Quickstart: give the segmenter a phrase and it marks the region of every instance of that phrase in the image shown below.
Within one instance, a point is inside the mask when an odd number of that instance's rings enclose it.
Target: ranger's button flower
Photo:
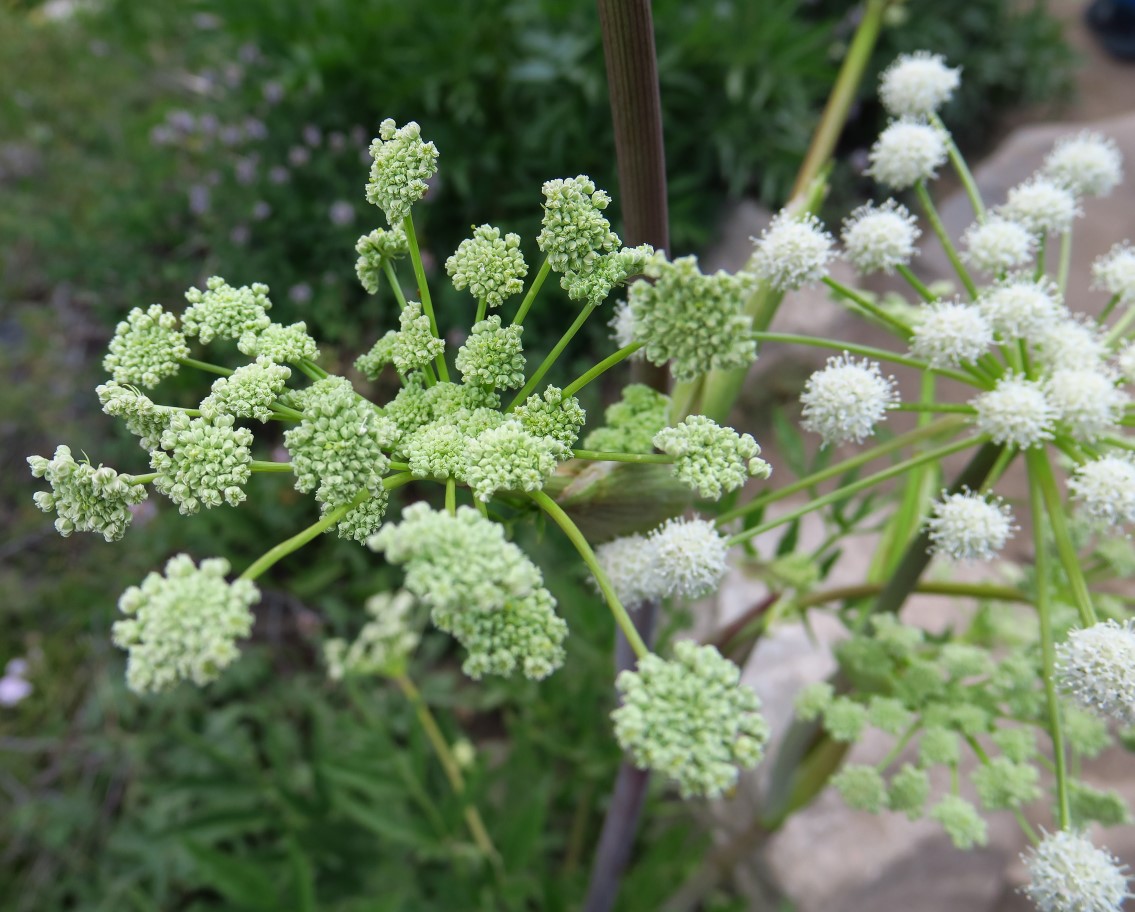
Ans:
[[[130,475],[120,475],[112,468],[75,462],[68,447],[60,444],[51,460],[38,456],[28,457],[27,461],[34,477],[44,479],[52,487],[50,492],[41,491],[34,495],[34,503],[44,513],[56,513],[55,527],[61,536],[68,537],[74,532],[96,532],[109,542],[121,539],[132,519],[130,507],[145,500],[149,494],[144,484],[134,484]]]
[[[1003,548],[1015,529],[1011,509],[998,499],[991,500],[979,494],[966,491],[943,496],[933,507],[927,524],[933,552],[957,560],[990,560]]]
[[[609,222],[603,213],[611,201],[607,192],[597,189],[593,181],[584,174],[573,178],[549,180],[543,186],[542,191],[545,198],[542,229],[537,238],[538,247],[547,257],[551,269],[558,273],[573,273],[586,274],[592,270],[600,256],[619,247],[620,239],[611,229]]]
[[[892,122],[880,135],[869,152],[869,167],[866,172],[880,183],[895,190],[904,190],[921,181],[929,180],[936,176],[937,169],[945,163],[948,155],[946,141],[941,131],[934,126],[916,119],[904,118]]]
[[[528,271],[520,247],[520,236],[510,232],[502,238],[499,228],[486,224],[475,229],[472,237],[462,241],[455,253],[446,260],[445,267],[456,289],[467,289],[479,301],[484,301],[490,309],[501,306],[505,299],[523,290],[523,279]]]
[[[1040,912],[1119,912],[1126,898],[1130,896],[1125,868],[1106,850],[1095,847],[1085,834],[1066,830],[1046,835],[1039,845],[1029,849],[1022,857],[1031,879],[1023,891],[1036,905]]]
[[[229,285],[219,276],[207,278],[205,291],[193,287],[184,294],[190,305],[183,314],[182,321],[185,333],[190,336],[197,336],[202,344],[208,344],[214,339],[240,339],[245,333],[258,333],[268,328],[272,321],[267,314],[272,305],[268,297],[269,287],[261,283],[235,288]]]
[[[674,474],[680,481],[696,491],[703,498],[717,500],[725,493],[741,487],[750,476],[768,478],[771,473],[771,465],[758,457],[762,449],[749,434],[739,434],[732,428],[719,426],[710,418],[693,414],[676,426],[663,429],[653,439],[654,446],[664,453],[675,457]]]
[[[978,307],[955,300],[948,302],[935,302],[927,306],[921,313],[910,341],[910,350],[913,355],[924,360],[931,366],[952,368],[975,361],[987,351],[993,342],[993,329]]]
[[[395,259],[409,254],[409,245],[407,236],[401,225],[388,229],[380,228],[360,237],[357,242],[355,248],[359,256],[356,262],[356,274],[364,289],[370,294],[376,294],[385,271],[385,267]]]
[[[1056,409],[1048,399],[1041,384],[1012,374],[1007,374],[998,381],[994,389],[978,395],[972,402],[977,414],[975,423],[978,429],[996,443],[1011,445],[1025,450],[1052,439],[1057,415]]]
[[[283,392],[292,372],[288,367],[274,362],[269,357],[261,356],[254,362],[236,369],[230,376],[220,378],[213,383],[210,395],[200,403],[201,415],[207,418],[214,418],[222,414],[243,418],[254,418],[264,422],[270,419],[272,412],[270,407]]]
[[[550,437],[537,436],[526,430],[520,421],[510,420],[497,427],[485,430],[469,442],[466,451],[466,482],[479,500],[488,502],[496,491],[532,491],[541,489],[566,453],[566,448],[558,441]]]
[[[315,341],[307,331],[305,322],[301,321],[287,326],[273,323],[258,332],[246,332],[239,339],[237,345],[240,352],[252,358],[266,357],[277,363],[287,363],[296,364],[303,360],[316,361],[320,354]]]
[[[493,315],[473,325],[469,336],[456,354],[455,365],[465,383],[495,389],[510,389],[522,386],[525,380],[525,360],[521,338],[524,326],[515,324],[503,326],[500,316]]]
[[[1107,196],[1123,179],[1122,156],[1118,147],[1112,139],[1096,132],[1084,131],[1078,134],[1065,137],[1058,141],[1044,160],[1043,172],[1078,196]]]
[[[636,670],[621,672],[616,682],[624,704],[612,713],[616,738],[640,768],[657,771],[676,781],[683,796],[718,797],[737,782],[738,768],[752,768],[760,760],[770,732],[759,712],[761,703],[754,692],[740,682],[740,670],[710,646],[699,646],[685,639],[676,645],[674,659],[667,661],[651,654],[640,660]]]
[[[152,571],[139,586],[129,587],[118,601],[119,610],[128,617],[114,623],[112,630],[114,644],[128,651],[127,685],[137,693],[167,690],[181,680],[189,680],[201,687],[216,679],[224,669],[240,656],[236,642],[249,635],[254,620],[250,607],[260,598],[257,587],[249,580],[225,581],[230,564],[222,558],[205,559],[198,568],[186,554],[177,555],[167,563],[164,576]]]
[[[1029,338],[1038,362],[1050,372],[1063,369],[1103,370],[1110,352],[1098,325],[1080,316],[1057,319],[1047,328],[1038,333],[1030,333]]]
[[[645,601],[661,598],[665,594],[660,587],[660,576],[658,570],[658,552],[653,539],[637,534],[616,538],[595,548],[596,558],[611,583],[620,602],[631,609]]]
[[[999,275],[1009,270],[1026,264],[1034,254],[1038,239],[1023,225],[997,215],[992,215],[983,221],[972,224],[962,236],[963,259],[978,268],[995,275]]]
[[[1082,214],[1075,195],[1066,187],[1043,175],[1038,175],[1009,190],[1006,203],[999,208],[1000,213],[1007,219],[1023,226],[1034,235],[1061,235],[1070,230],[1076,217]]]
[[[821,435],[825,446],[849,441],[860,442],[873,435],[875,426],[898,401],[894,380],[883,375],[878,364],[864,359],[858,363],[846,352],[840,356],[829,358],[826,367],[810,375],[801,396],[803,428]]]
[[[118,323],[102,367],[110,373],[116,382],[152,388],[164,378],[175,375],[179,371],[181,360],[189,357],[189,350],[183,333],[178,330],[177,316],[167,312],[157,303],[146,309],[132,308],[126,320]]]
[[[573,446],[586,421],[586,414],[574,396],[565,397],[561,389],[554,386],[547,386],[542,394],[535,393],[513,411],[513,415],[528,432],[538,437],[550,437],[568,448]]]
[[[1018,274],[1010,276],[989,288],[979,296],[976,303],[1002,341],[1022,339],[1033,341],[1060,320],[1065,319],[1067,314],[1055,285],[1046,279],[1037,281],[1028,276]]]
[[[1106,456],[1081,465],[1067,484],[1072,498],[1089,517],[1096,522],[1111,525],[1122,522],[1135,523],[1135,463],[1128,456]]]
[[[373,159],[366,189],[366,199],[384,211],[391,227],[396,227],[409,215],[412,205],[422,198],[428,190],[427,182],[437,170],[438,151],[434,143],[422,141],[420,126],[412,121],[399,129],[393,120],[388,118],[380,124],[379,137],[371,141],[370,152]]]
[[[891,199],[879,206],[869,203],[856,208],[843,222],[842,239],[847,258],[859,273],[866,274],[881,271],[891,274],[897,266],[906,266],[917,252],[915,244],[921,233],[914,216],[903,206]]]
[[[1114,719],[1126,725],[1135,725],[1135,628],[1131,621],[1122,624],[1110,619],[1086,628],[1072,630],[1065,641],[1057,645],[1057,681],[1061,689],[1074,697],[1082,706],[1098,715]]]
[[[671,519],[651,532],[649,538],[657,554],[658,587],[662,593],[683,598],[700,598],[717,590],[727,571],[728,540],[720,535],[712,522],[698,519]]]
[[[925,51],[917,51],[912,54],[902,54],[886,68],[880,76],[879,97],[886,111],[893,117],[929,117],[950,99],[960,83],[960,69],[948,67],[943,56]]]
[[[828,274],[828,264],[834,255],[834,241],[819,220],[811,213],[797,215],[781,210],[757,240],[750,266],[755,275],[778,291],[794,290],[823,279]]]
[[[252,432],[246,428],[235,427],[233,416],[221,415],[213,419],[193,418],[180,412],[173,415],[160,440],[160,448],[151,452],[151,467],[160,474],[154,481],[154,487],[179,506],[179,512],[185,515],[197,513],[201,508],[213,508],[225,503],[235,507],[247,498],[243,486],[251,475],[251,456]]]
[[[408,657],[420,641],[420,634],[412,616],[415,600],[409,592],[401,591],[395,593],[379,593],[367,599],[364,609],[370,618],[353,641],[337,638],[324,642],[324,654],[331,680],[340,680],[347,676],[366,675],[395,676],[404,673]]]
[[[1135,304],[1135,250],[1128,241],[1124,241],[1113,246],[1109,252],[1095,261],[1092,268],[1093,287],[1104,291],[1111,296],[1117,297],[1120,303],[1127,305]]]
[[[1088,444],[1117,429],[1129,400],[1128,396],[1116,386],[1114,378],[1107,372],[1097,369],[1062,369],[1055,370],[1045,381],[1045,392],[1061,423],[1075,440]]]

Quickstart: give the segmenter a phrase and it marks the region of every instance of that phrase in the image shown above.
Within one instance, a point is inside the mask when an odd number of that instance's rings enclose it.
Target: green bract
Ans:
[[[45,479],[51,487],[51,492],[36,492],[34,502],[44,513],[56,513],[55,528],[64,538],[75,532],[93,531],[101,534],[107,542],[121,539],[132,519],[130,506],[144,501],[148,495],[144,485],[132,483],[130,475],[120,475],[112,468],[75,462],[68,447],[60,444],[51,460],[38,456],[27,457],[33,476]]]
[[[500,316],[494,315],[474,324],[468,337],[456,356],[455,364],[465,383],[495,389],[509,389],[522,387],[525,380],[525,361],[521,339],[524,326],[513,324],[502,328]]]
[[[246,496],[243,486],[251,476],[251,445],[254,437],[248,429],[235,427],[232,416],[220,415],[214,419],[192,418],[181,412],[173,414],[168,426],[161,436],[160,448],[151,451],[151,467],[160,474],[154,481],[155,487],[179,506],[179,512],[186,515],[198,512],[202,508],[213,508],[225,503],[234,506],[244,501]]]
[[[164,378],[176,374],[180,368],[180,361],[190,356],[183,332],[178,330],[177,317],[167,312],[157,303],[147,309],[133,308],[126,319],[118,324],[107,354],[103,361],[103,368],[112,374],[115,381],[124,384],[134,384],[150,388],[155,386]]]
[[[731,428],[718,426],[711,418],[694,415],[686,418],[679,425],[663,429],[653,439],[653,443],[660,451],[676,457],[674,473],[679,480],[696,491],[703,498],[718,500],[724,493],[741,487],[750,476],[768,478],[771,473],[771,466],[759,458],[760,448],[749,434],[740,435]]]
[[[502,238],[499,229],[486,224],[475,229],[472,237],[462,241],[456,252],[447,259],[445,267],[456,289],[468,289],[477,300],[492,308],[500,307],[506,298],[522,291],[527,269],[520,247],[520,236],[510,232]]]
[[[255,362],[236,369],[230,376],[220,378],[213,383],[210,395],[200,403],[201,414],[208,419],[224,414],[240,418],[254,418],[264,422],[268,421],[272,414],[270,407],[282,393],[291,374],[291,370],[265,356],[259,356]]]
[[[386,266],[394,260],[409,253],[408,238],[402,227],[395,227],[388,230],[380,228],[359,238],[355,248],[359,255],[355,269],[360,282],[369,294],[376,294]]]
[[[201,344],[208,344],[214,339],[240,339],[244,334],[263,332],[272,323],[266,312],[273,306],[268,298],[269,286],[260,283],[234,288],[217,275],[207,279],[205,292],[195,288],[188,289],[185,296],[190,305],[183,314],[182,322],[186,335],[197,336]]]
[[[399,129],[391,118],[380,123],[379,137],[373,140],[370,149],[373,160],[366,189],[367,201],[382,208],[391,226],[397,226],[409,215],[412,205],[423,197],[428,189],[427,182],[437,170],[438,151],[432,142],[424,142],[420,137],[420,126],[412,121]]]

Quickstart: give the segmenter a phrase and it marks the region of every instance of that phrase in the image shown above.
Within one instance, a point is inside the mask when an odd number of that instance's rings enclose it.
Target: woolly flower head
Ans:
[[[521,338],[523,326],[514,323],[502,328],[500,315],[493,315],[473,325],[470,334],[456,356],[455,365],[465,383],[496,389],[510,389],[522,386],[525,380],[525,360]]]
[[[885,128],[870,150],[868,174],[881,184],[896,190],[906,189],[921,181],[934,178],[937,170],[947,160],[947,145],[942,132],[934,126],[917,119],[903,118],[893,122]]]
[[[1101,369],[1104,365],[1109,352],[1106,342],[1097,325],[1078,316],[1058,319],[1040,332],[1030,335],[1030,341],[1038,362],[1049,371],[1064,369]]]
[[[1035,281],[1029,276],[1019,274],[1009,276],[980,295],[977,305],[1000,338],[1005,341],[1020,339],[1033,340],[1050,328],[1066,313],[1055,285],[1046,279]]]
[[[1055,410],[1058,419],[1076,440],[1089,443],[1116,429],[1123,417],[1129,397],[1117,387],[1111,374],[1098,369],[1061,369],[1055,370],[1045,383],[1046,397]]]
[[[912,54],[902,54],[884,70],[880,77],[879,96],[886,111],[893,117],[911,116],[927,117],[934,113],[951,98],[960,83],[960,69],[946,66],[944,57],[924,51],[918,51]]]
[[[304,360],[314,361],[318,359],[320,354],[315,341],[308,333],[304,322],[301,321],[287,326],[273,323],[259,332],[248,332],[242,335],[238,341],[237,346],[241,353],[254,358],[265,357],[277,363],[297,363]]]
[[[811,213],[800,216],[781,210],[757,240],[750,266],[755,275],[778,291],[794,290],[821,280],[827,275],[829,262],[834,255],[833,240],[820,221]]]
[[[1114,245],[1109,252],[1095,261],[1092,268],[1093,286],[1102,290],[1113,296],[1117,296],[1122,304],[1135,304],[1135,249],[1126,241]]]
[[[617,248],[620,242],[603,213],[611,201],[606,191],[598,190],[592,180],[583,174],[573,178],[549,180],[543,186],[542,191],[545,198],[542,229],[536,240],[540,250],[545,253],[552,270],[561,273],[588,273],[602,254]]]
[[[506,298],[523,290],[523,279],[527,273],[527,267],[520,249],[520,236],[510,232],[502,238],[499,228],[486,224],[475,229],[472,237],[462,241],[455,253],[446,260],[445,267],[457,290],[467,288],[478,301],[485,301],[490,308],[500,307]]]
[[[419,642],[420,636],[413,622],[412,613],[415,601],[410,593],[401,591],[397,593],[380,593],[370,597],[365,604],[365,610],[371,619],[363,626],[355,640],[331,639],[324,643],[324,653],[330,679],[336,680],[355,675],[398,675],[404,671],[407,658]]]
[[[1052,439],[1057,413],[1039,383],[1008,373],[998,381],[994,389],[981,394],[972,401],[977,413],[975,422],[978,429],[996,443],[1011,445],[1025,450]]]
[[[844,221],[842,239],[848,259],[859,272],[865,274],[880,271],[891,273],[895,267],[908,264],[917,251],[915,243],[921,233],[914,216],[904,207],[893,200],[889,199],[880,206],[869,203],[856,208]]]
[[[936,302],[927,306],[921,313],[910,342],[911,353],[934,367],[954,367],[974,361],[984,354],[993,341],[993,329],[979,308],[956,300],[949,302]]]
[[[37,492],[34,496],[35,505],[45,513],[56,513],[55,527],[61,536],[68,537],[74,532],[92,531],[102,535],[107,542],[121,539],[132,519],[130,507],[148,498],[145,484],[132,484],[130,475],[120,475],[113,469],[102,465],[95,467],[88,462],[76,463],[68,446],[59,445],[51,460],[38,456],[28,457],[27,461],[35,478],[45,478],[51,488],[50,492]]]
[[[864,359],[858,363],[846,352],[839,356],[829,358],[826,367],[810,375],[801,396],[803,425],[806,430],[820,434],[826,446],[850,441],[860,442],[873,434],[875,425],[885,418],[886,413],[898,400],[893,378],[884,376],[878,364]]]
[[[982,495],[966,491],[945,496],[934,505],[927,524],[933,552],[958,560],[991,559],[1003,548],[1015,529],[1011,510],[999,500],[990,500]]]
[[[1066,640],[1057,646],[1057,678],[1061,689],[1073,696],[1084,707],[1102,716],[1113,718],[1127,725],[1135,724],[1135,628],[1130,620],[1125,625],[1110,619],[1090,627],[1070,631]]]
[[[1068,483],[1069,493],[1090,519],[1103,524],[1112,525],[1122,522],[1135,523],[1135,463],[1127,456],[1107,456],[1080,465]]]
[[[560,388],[548,385],[542,394],[535,393],[513,411],[513,415],[527,431],[535,436],[552,438],[567,448],[573,446],[586,421],[586,414],[574,396],[564,396]]]
[[[1037,175],[1009,190],[1007,201],[999,210],[1004,217],[1024,227],[1034,235],[1059,235],[1069,231],[1075,218],[1082,214],[1075,195],[1063,185],[1043,175]]]
[[[716,591],[727,571],[728,540],[720,535],[712,522],[698,519],[675,519],[669,520],[649,534],[657,555],[658,588],[662,593],[687,598],[698,598]]]
[[[373,158],[366,190],[367,201],[382,208],[391,226],[397,226],[409,215],[412,205],[422,198],[428,190],[427,182],[437,170],[438,151],[434,143],[422,141],[420,126],[412,121],[399,129],[393,120],[388,118],[380,124],[379,137],[372,141],[369,152]]]
[[[658,571],[658,553],[653,539],[636,534],[617,538],[595,548],[596,558],[612,585],[620,602],[631,609],[644,601],[657,599],[665,595],[660,589],[660,579]]]
[[[1084,131],[1078,134],[1061,138],[1046,157],[1043,166],[1043,173],[1078,196],[1106,196],[1122,181],[1122,156],[1118,147],[1112,139],[1096,132]]]
[[[239,339],[246,333],[257,333],[266,329],[272,321],[266,314],[272,305],[268,297],[269,289],[267,285],[255,283],[251,286],[231,287],[221,276],[207,278],[205,291],[193,287],[184,294],[190,305],[183,314],[182,321],[185,333],[190,336],[197,336],[202,344],[208,344],[214,339]]]
[[[1095,847],[1085,834],[1067,830],[1046,835],[1039,845],[1029,849],[1022,857],[1030,877],[1030,883],[1023,890],[1042,912],[1118,912],[1128,896],[1128,878],[1122,865],[1106,850]]]
[[[140,585],[128,588],[118,600],[119,611],[128,616],[113,625],[112,634],[115,645],[128,651],[127,684],[134,692],[162,691],[185,679],[202,686],[216,679],[224,668],[240,657],[236,642],[249,635],[254,620],[250,608],[259,598],[258,588],[249,580],[225,581],[230,564],[222,558],[205,559],[198,568],[186,554],[179,554],[168,561],[164,575],[151,571]]]
[[[180,370],[180,360],[190,357],[184,334],[179,331],[177,317],[167,312],[157,303],[147,309],[133,308],[126,319],[118,323],[102,367],[111,374],[116,382],[152,388],[164,378],[175,375]]]
[[[407,235],[401,225],[388,230],[380,228],[360,237],[357,242],[355,248],[359,256],[356,262],[356,273],[365,290],[370,294],[376,294],[386,266],[394,260],[410,253]]]
[[[676,477],[704,498],[717,500],[726,492],[740,488],[750,476],[768,478],[771,473],[771,466],[759,457],[761,448],[749,434],[739,435],[733,428],[719,426],[710,418],[693,414],[676,426],[663,429],[653,439],[654,446],[664,453],[676,457],[673,470]]]
[[[255,418],[263,422],[268,421],[272,414],[270,407],[284,390],[292,371],[288,367],[274,362],[269,358],[261,356],[254,362],[236,369],[230,376],[220,378],[213,383],[210,395],[200,402],[201,415],[210,419],[222,414],[245,418]]]
[[[537,436],[529,432],[519,420],[510,420],[480,433],[467,445],[465,478],[475,497],[486,503],[496,491],[532,491],[541,489],[546,481],[554,472],[566,449],[560,442],[550,437]]]
[[[1024,225],[998,215],[992,215],[983,221],[974,223],[967,229],[962,238],[964,259],[976,267],[990,273],[998,275],[1028,262],[1036,249],[1037,239]]]
[[[616,738],[640,768],[656,770],[675,780],[683,796],[717,797],[736,783],[739,767],[750,768],[759,762],[770,733],[760,713],[760,701],[751,689],[741,684],[739,669],[710,646],[699,646],[685,639],[676,645],[674,659],[666,661],[651,653],[639,661],[637,670],[620,672],[616,684],[624,703],[612,713]]]
[[[154,483],[155,488],[178,504],[180,513],[187,515],[197,513],[200,509],[217,507],[224,503],[235,507],[247,498],[243,487],[251,475],[251,445],[254,437],[249,429],[236,427],[232,416],[220,415],[213,419],[192,418],[180,412],[173,415],[160,440],[160,448],[151,452],[151,465],[159,474]]]

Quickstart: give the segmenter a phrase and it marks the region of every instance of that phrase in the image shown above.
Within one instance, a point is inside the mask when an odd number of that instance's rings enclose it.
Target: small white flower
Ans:
[[[916,325],[910,343],[911,353],[934,367],[953,367],[977,360],[993,343],[993,331],[989,322],[978,307],[955,300],[950,302],[935,302],[923,310],[920,322]]]
[[[1070,229],[1075,218],[1082,214],[1074,194],[1064,186],[1042,175],[1038,175],[1009,190],[1007,201],[999,210],[1007,218],[1022,225],[1033,234],[1061,235]]]
[[[727,572],[726,556],[728,551],[728,540],[721,536],[712,522],[698,519],[671,519],[651,533],[648,540],[653,544],[657,555],[658,588],[666,594],[689,598],[698,598],[715,592]]]
[[[1056,321],[1039,333],[1033,334],[1030,338],[1039,362],[1050,371],[1062,369],[1103,369],[1108,352],[1105,341],[1095,325],[1080,318],[1068,318]]]
[[[803,427],[807,430],[820,434],[825,445],[851,441],[860,442],[873,434],[875,426],[898,400],[893,378],[883,376],[878,364],[865,359],[857,363],[845,351],[841,356],[829,358],[826,367],[812,374],[801,396],[803,407]]]
[[[827,265],[834,255],[833,240],[820,221],[810,213],[800,216],[781,210],[757,240],[750,268],[760,278],[779,291],[794,290],[823,279],[828,273]]]
[[[1036,248],[1036,238],[1025,226],[997,215],[992,215],[984,221],[972,224],[963,235],[962,243],[965,248],[963,258],[976,267],[993,274],[1000,274],[1008,270],[1025,264],[1030,260]]]
[[[1073,696],[1082,706],[1104,717],[1115,719],[1126,725],[1135,724],[1135,631],[1130,620],[1123,625],[1110,619],[1086,628],[1069,631],[1068,639],[1056,646],[1056,663],[1057,682],[1063,691]]]
[[[1095,261],[1092,269],[1093,287],[1104,291],[1113,296],[1118,296],[1120,302],[1126,304],[1135,303],[1135,248],[1125,241],[1114,245],[1109,252]]]
[[[1122,522],[1135,523],[1135,463],[1128,457],[1107,456],[1081,465],[1067,484],[1072,497],[1089,517],[1095,521],[1112,525]]]
[[[960,69],[946,66],[943,56],[923,51],[918,51],[913,54],[902,54],[884,70],[880,78],[879,96],[884,107],[890,115],[897,117],[906,116],[928,116],[935,112],[950,99],[960,82]]]
[[[608,324],[612,331],[611,338],[619,349],[625,348],[637,341],[634,315],[632,309],[627,301],[621,301],[615,306],[613,315]],[[641,350],[634,353],[631,357],[641,359],[643,355]]]
[[[882,271],[891,273],[896,266],[908,264],[917,251],[915,243],[921,233],[915,218],[906,208],[889,199],[878,207],[870,203],[856,208],[844,222],[842,238],[848,259],[861,274]]]
[[[904,118],[893,122],[883,131],[869,152],[869,167],[866,172],[880,183],[897,190],[909,188],[921,180],[932,179],[947,159],[947,149],[944,137],[938,129],[922,121]]]
[[[991,559],[1003,548],[1015,529],[1011,510],[998,499],[991,501],[980,495],[969,491],[945,496],[935,504],[927,524],[933,552],[958,560]]]
[[[596,558],[608,577],[621,603],[632,608],[644,601],[660,598],[663,594],[658,564],[659,558],[655,540],[637,534],[617,538],[595,548]]]
[[[1033,339],[1040,336],[1063,316],[1065,311],[1056,286],[1046,280],[1038,282],[1024,275],[1011,275],[1001,282],[989,288],[978,298],[977,305],[1002,340]]]
[[[1107,850],[1095,847],[1085,834],[1062,829],[1054,834],[1047,834],[1040,844],[1030,849],[1022,857],[1030,876],[1030,882],[1023,890],[1042,912],[1118,912],[1129,894],[1126,870]]]
[[[1045,382],[1045,392],[1058,417],[1074,438],[1082,442],[1091,442],[1116,429],[1123,415],[1128,399],[1127,395],[1115,385],[1114,378],[1101,370],[1083,369],[1061,369],[1054,372]]]
[[[1054,180],[1066,187],[1078,196],[1106,196],[1122,181],[1122,156],[1113,139],[1091,131],[1084,131],[1078,134],[1065,137],[1058,141],[1045,159],[1043,171]]]
[[[1011,445],[1024,449],[1036,446],[1052,438],[1057,413],[1039,383],[1009,374],[999,380],[995,388],[979,395],[971,403],[977,409],[976,427],[996,443]]]

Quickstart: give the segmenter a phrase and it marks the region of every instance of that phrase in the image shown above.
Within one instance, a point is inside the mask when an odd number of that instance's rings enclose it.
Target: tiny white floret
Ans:
[[[1015,274],[985,290],[978,299],[977,304],[1000,338],[1006,341],[1019,339],[1034,340],[1067,314],[1055,285],[1047,280],[1036,281],[1030,276]]]
[[[1059,235],[1069,231],[1076,217],[1082,214],[1075,195],[1066,187],[1043,175],[1038,175],[1009,190],[1007,201],[999,210],[1007,218],[1022,225],[1033,234]]]
[[[1084,131],[1078,134],[1067,136],[1058,141],[1045,159],[1043,172],[1078,196],[1107,196],[1121,181],[1123,176],[1122,167],[1122,156],[1114,140],[1096,132]]]
[[[1135,632],[1131,621],[1122,624],[1112,619],[1084,628],[1070,631],[1066,640],[1056,646],[1056,677],[1061,690],[1071,695],[1085,708],[1103,717],[1114,719],[1126,725],[1135,724]]]
[[[987,351],[993,340],[993,329],[981,310],[973,305],[955,300],[948,302],[939,301],[929,305],[921,314],[921,319],[916,325],[910,343],[911,353],[934,367],[956,367],[961,364],[974,361]]]
[[[880,77],[879,97],[884,107],[891,116],[928,116],[934,113],[951,98],[960,83],[960,69],[948,67],[943,56],[925,51],[918,51],[912,54],[902,54],[884,70]]]
[[[915,243],[921,233],[914,216],[904,207],[893,200],[889,199],[879,206],[869,203],[856,208],[844,222],[842,236],[847,258],[860,273],[883,271],[890,273],[898,266],[907,265],[917,252]]]
[[[1076,440],[1090,443],[1117,429],[1129,400],[1126,394],[1115,385],[1115,380],[1110,374],[1098,369],[1058,369],[1045,382],[1046,397],[1055,409],[1059,420]]]
[[[825,445],[854,441],[859,442],[873,435],[875,426],[898,401],[894,379],[883,375],[878,364],[864,359],[857,362],[845,351],[841,356],[829,358],[826,367],[812,374],[801,396],[803,425],[806,430],[820,434]]]
[[[998,275],[1028,262],[1035,251],[1037,242],[1035,236],[1022,224],[997,215],[992,215],[983,221],[972,224],[963,235],[962,242],[964,249],[963,258],[972,265],[987,272]]]
[[[819,220],[810,213],[801,216],[782,210],[756,240],[756,246],[751,262],[751,269],[758,277],[779,291],[794,290],[823,279],[828,273],[828,264],[834,255],[834,241]]]
[[[1092,269],[1093,287],[1105,291],[1110,295],[1118,297],[1120,304],[1135,304],[1135,250],[1127,240],[1113,246],[1109,252],[1095,261]]]
[[[947,159],[947,148],[944,136],[938,128],[919,120],[904,118],[893,122],[881,133],[869,152],[869,167],[866,172],[880,183],[897,190],[907,189],[920,181],[932,179]]]
[[[1086,463],[1079,467],[1068,482],[1068,488],[1072,498],[1090,519],[1100,523],[1112,525],[1124,522],[1135,523],[1135,462],[1127,456],[1106,456]]]
[[[698,598],[716,591],[725,575],[727,567],[728,540],[720,535],[712,522],[698,519],[671,519],[650,533],[649,541],[653,543],[657,556],[658,586],[666,594],[689,598]]]
[[[927,524],[933,552],[958,560],[991,559],[1002,549],[1016,528],[1011,509],[998,499],[990,500],[979,494],[966,491],[945,496],[934,505]]]
[[[1052,438],[1057,414],[1039,383],[1010,374],[999,380],[994,389],[981,394],[971,401],[977,412],[975,425],[995,443],[1010,445],[1025,449],[1039,445]]]

